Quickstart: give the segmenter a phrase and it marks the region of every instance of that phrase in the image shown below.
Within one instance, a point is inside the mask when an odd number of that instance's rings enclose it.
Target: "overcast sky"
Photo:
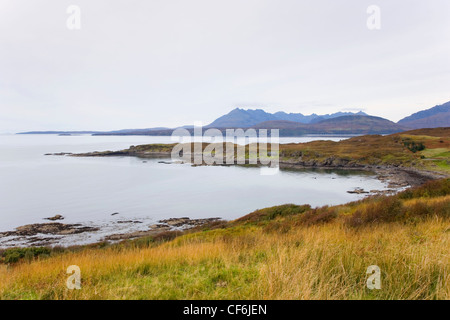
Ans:
[[[306,114],[361,110],[396,121],[412,113],[450,100],[450,0],[370,0],[146,0],[38,0],[0,0],[0,132],[13,132],[29,130],[102,130],[164,126],[174,127],[200,121],[206,124],[235,108],[261,108],[269,112],[282,111]],[[66,11],[69,5],[78,5],[81,10],[81,30],[69,30],[66,25],[69,15]],[[370,4],[381,8],[381,30],[369,30],[366,22],[369,15],[366,11]]]

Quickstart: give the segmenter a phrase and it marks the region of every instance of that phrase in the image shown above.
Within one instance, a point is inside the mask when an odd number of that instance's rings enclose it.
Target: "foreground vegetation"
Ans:
[[[112,245],[100,244],[86,247],[24,250],[10,249],[3,252],[3,263],[0,267],[0,299],[450,299],[450,179],[442,179],[390,196],[376,196],[339,206],[315,208],[305,205],[285,205],[258,210],[235,221],[216,223],[184,234],[171,232]],[[66,286],[66,268],[71,265],[79,265],[83,282],[81,290],[69,290]],[[380,266],[382,286],[380,290],[368,290],[366,268],[372,265]]]

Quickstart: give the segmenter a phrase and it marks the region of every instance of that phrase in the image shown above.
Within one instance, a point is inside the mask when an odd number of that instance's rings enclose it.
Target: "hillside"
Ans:
[[[338,132],[345,133],[346,131],[351,132],[357,132],[363,134],[372,134],[391,133],[403,131],[405,130],[405,127],[400,126],[389,120],[380,117],[356,115],[351,115],[349,116],[342,116],[337,118],[324,120],[314,124],[314,128],[318,129],[325,132]]]
[[[426,110],[420,111],[402,119],[397,123],[403,126],[410,128],[427,128],[446,127],[450,127],[450,102],[440,105],[434,107]]]
[[[424,129],[408,131],[384,136],[378,135],[367,135],[354,137],[337,142],[321,140],[305,143],[280,145],[280,163],[291,164],[293,168],[297,166],[318,167],[360,167],[368,165],[374,167],[379,166],[439,172],[446,174],[450,174],[450,128],[437,128],[433,129]]]
[[[410,128],[428,128],[449,127],[450,125],[450,111],[440,113],[421,119],[413,120],[405,122],[399,123],[400,124]]]
[[[344,116],[349,116],[353,115],[360,116],[368,116],[367,114],[361,111],[360,111],[356,113],[346,112],[339,112],[329,115],[321,115],[316,117],[309,122],[312,123],[316,123],[320,122],[324,120],[336,118]]]
[[[339,117],[323,120],[317,123],[307,124],[301,124],[289,121],[269,121],[257,124],[252,128],[263,129],[280,129],[280,134],[281,136],[309,134],[385,134],[399,132],[406,130],[406,128],[386,119],[378,117],[357,115],[347,115]]]

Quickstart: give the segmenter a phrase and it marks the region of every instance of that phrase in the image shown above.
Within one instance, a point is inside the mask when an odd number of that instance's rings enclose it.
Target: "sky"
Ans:
[[[0,0],[0,133],[36,130],[109,130],[129,128],[173,127],[200,122],[206,124],[236,108],[261,108],[268,112],[277,111],[326,114],[341,111],[359,111],[396,121],[412,113],[450,101],[450,0],[394,0],[167,0]],[[372,5],[379,7],[379,29],[368,29],[367,22],[373,15],[367,8]],[[79,20],[73,11],[67,11],[70,4],[80,8]],[[73,29],[74,21],[80,22],[80,28]]]

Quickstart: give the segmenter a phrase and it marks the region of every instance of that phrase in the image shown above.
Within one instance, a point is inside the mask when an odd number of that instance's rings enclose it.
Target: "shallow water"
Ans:
[[[151,143],[171,143],[170,137],[120,136],[97,136],[11,135],[0,137],[0,231],[10,230],[25,224],[47,222],[43,218],[59,214],[65,217],[62,223],[80,223],[103,228],[100,232],[88,235],[83,234],[67,237],[61,244],[85,243],[99,240],[107,234],[127,232],[131,230],[146,229],[160,219],[186,216],[192,218],[220,217],[226,219],[238,218],[256,209],[287,203],[303,204],[307,203],[315,206],[339,204],[362,198],[362,195],[346,193],[358,186],[365,189],[385,189],[385,184],[364,172],[294,170],[281,170],[277,175],[261,176],[259,168],[208,166],[192,167],[187,164],[166,164],[158,163],[161,159],[140,159],[132,157],[85,158],[61,156],[44,156],[45,153],[117,150],[140,144]],[[283,138],[284,142],[303,142],[314,137],[301,138]],[[140,220],[142,224],[118,224],[119,220]]]

